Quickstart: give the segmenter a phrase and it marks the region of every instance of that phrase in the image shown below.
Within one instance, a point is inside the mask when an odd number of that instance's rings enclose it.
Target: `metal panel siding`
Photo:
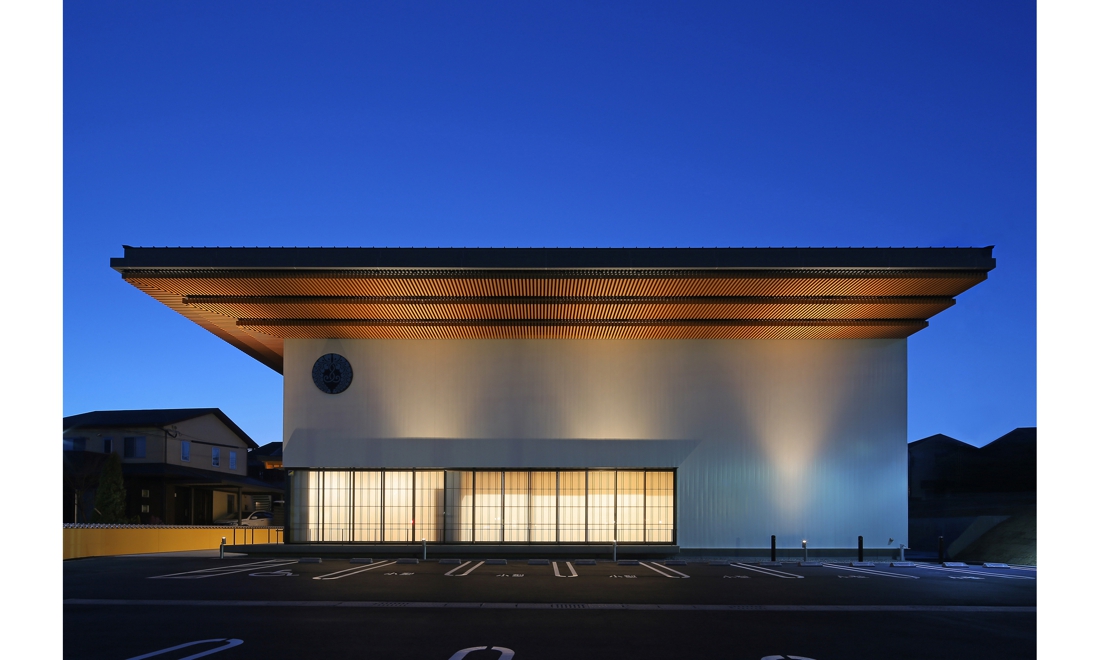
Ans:
[[[906,463],[906,340],[437,340],[287,339],[285,347],[284,462],[288,467],[551,468],[677,468],[677,542],[684,547],[766,547],[774,533],[781,547],[797,547],[805,537],[812,547],[853,547],[860,534],[870,547],[907,542]],[[318,356],[337,351],[351,361],[355,376],[347,392],[325,395],[312,384],[311,368]]]

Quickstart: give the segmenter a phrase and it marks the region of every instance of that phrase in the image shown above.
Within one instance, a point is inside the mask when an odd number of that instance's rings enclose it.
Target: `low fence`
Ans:
[[[63,532],[63,559],[87,557],[214,549],[219,548],[223,536],[227,545],[283,543],[283,527],[194,526],[150,525],[65,524]]]

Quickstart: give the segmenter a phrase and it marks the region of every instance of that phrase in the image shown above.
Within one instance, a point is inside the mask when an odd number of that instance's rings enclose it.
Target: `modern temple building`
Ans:
[[[128,248],[110,265],[133,285],[284,376],[283,462],[289,479],[286,539],[291,542],[498,544],[665,544],[685,549],[767,548],[774,534],[780,547],[851,548],[860,535],[871,549],[907,543],[907,339],[996,267],[991,248],[509,248]]]

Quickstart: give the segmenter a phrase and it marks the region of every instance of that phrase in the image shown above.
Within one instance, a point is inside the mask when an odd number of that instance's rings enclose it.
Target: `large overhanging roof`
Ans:
[[[954,297],[985,279],[995,264],[991,248],[155,248],[124,246],[125,256],[110,261],[126,281],[280,373],[285,338],[462,339],[492,338],[741,339],[833,339],[904,338],[928,326],[927,319],[954,304]]]

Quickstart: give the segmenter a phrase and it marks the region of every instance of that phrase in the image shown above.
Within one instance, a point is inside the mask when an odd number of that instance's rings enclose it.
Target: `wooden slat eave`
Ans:
[[[242,273],[234,277],[167,277],[129,272],[125,277],[130,282],[186,296],[427,296],[433,297],[538,296],[588,297],[593,296],[648,296],[671,297],[700,296],[943,296],[954,297],[984,280],[985,273],[954,273],[897,274],[862,277],[804,277],[569,279],[542,278],[452,279],[412,278],[258,277],[251,273]]]

